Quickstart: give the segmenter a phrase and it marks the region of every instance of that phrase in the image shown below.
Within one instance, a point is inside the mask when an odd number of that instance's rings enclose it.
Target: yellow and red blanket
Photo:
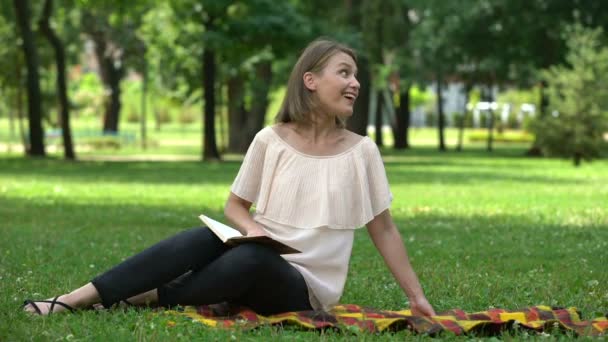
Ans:
[[[460,335],[469,333],[492,335],[517,327],[539,332],[559,330],[572,332],[580,336],[601,336],[608,335],[608,317],[601,317],[590,320],[583,320],[575,308],[554,308],[546,306],[536,306],[518,310],[492,309],[480,312],[468,313],[458,309],[446,311],[432,317],[413,316],[410,310],[388,311],[366,308],[355,305],[339,305],[329,312],[315,311],[290,312],[269,316],[262,316],[246,308],[233,308],[228,312],[220,312],[211,306],[189,306],[175,310],[164,311],[167,315],[184,316],[208,326],[220,328],[239,328],[250,329],[263,325],[294,325],[309,329],[355,329],[359,331],[372,333],[377,332],[409,329],[416,333],[434,335],[445,331]]]

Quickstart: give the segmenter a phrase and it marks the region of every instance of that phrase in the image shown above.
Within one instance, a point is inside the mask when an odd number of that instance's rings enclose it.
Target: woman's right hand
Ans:
[[[239,197],[231,192],[225,206],[224,211],[225,216],[231,224],[245,236],[251,237],[260,236],[265,236],[267,235],[263,228],[259,224],[254,221],[250,215],[249,210],[251,207],[252,203]]]
[[[254,228],[250,228],[247,232],[246,236],[249,237],[263,236],[267,236],[266,232],[261,228],[257,226]]]

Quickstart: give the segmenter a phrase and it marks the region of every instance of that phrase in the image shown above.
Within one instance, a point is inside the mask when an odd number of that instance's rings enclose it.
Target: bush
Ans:
[[[604,76],[608,74],[608,48],[601,44],[604,39],[601,29],[589,29],[576,24],[567,30],[566,39],[568,47],[568,52],[566,56],[567,65],[555,66],[542,72],[544,79],[548,81],[547,93],[549,100],[549,112],[533,122],[532,127],[538,138],[537,144],[545,154],[572,158],[575,165],[579,165],[582,160],[590,160],[600,156],[601,152],[605,145],[603,135],[608,129],[608,118],[605,111],[608,107],[608,79]]]
[[[136,123],[140,122],[140,116],[136,111],[135,109],[131,108],[130,109],[128,113],[126,118],[128,123]]]
[[[503,130],[503,132],[496,132],[493,136],[493,142],[510,143],[530,143],[534,141],[534,136],[528,132],[522,131],[509,131]],[[481,130],[479,131],[474,131],[467,134],[467,137],[470,142],[486,142],[488,138],[488,134],[487,130]]]
[[[169,110],[165,108],[161,108],[157,110],[157,120],[161,123],[163,124],[172,122],[172,119]]]
[[[90,137],[79,139],[79,143],[89,146],[94,150],[107,149],[113,149],[117,150],[121,148],[121,142],[119,137],[113,136],[100,136],[98,137]]]
[[[185,125],[191,124],[195,122],[196,120],[196,115],[194,111],[194,110],[187,108],[182,110],[181,110],[178,116],[178,120],[180,124]]]

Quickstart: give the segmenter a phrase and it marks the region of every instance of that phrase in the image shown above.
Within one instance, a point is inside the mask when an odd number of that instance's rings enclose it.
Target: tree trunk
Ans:
[[[463,107],[462,116],[459,123],[458,139],[456,151],[462,151],[462,149],[464,134],[465,125],[468,112],[467,103],[468,105],[469,98],[469,94],[471,90],[471,85],[467,83],[464,90],[465,94],[465,99]]]
[[[405,88],[401,90],[399,98],[399,108],[396,114],[396,123],[395,146],[394,144],[395,149],[405,149],[409,148],[409,139],[408,135],[409,131],[410,115],[410,85],[408,84]]]
[[[244,81],[242,75],[238,74],[229,78],[227,83],[228,111],[228,128],[229,132],[228,151],[236,153],[237,152],[241,152],[240,150],[243,143],[244,137],[243,133],[246,125],[246,113],[244,105]]]
[[[353,115],[347,122],[347,128],[351,131],[360,135],[365,136],[367,135],[367,127],[369,123],[370,90],[371,86],[371,73],[368,59],[363,56],[359,56],[357,66],[358,64],[358,80],[360,84],[360,90],[354,105],[354,110]]]
[[[215,56],[214,51],[210,48],[205,48],[203,55],[203,79],[204,101],[204,120],[203,143],[203,160],[219,160],[220,156],[217,147],[215,135],[215,73],[216,69],[215,62]]]
[[[438,147],[440,151],[446,151],[445,141],[444,137],[444,133],[445,119],[443,111],[443,103],[442,90],[443,86],[442,83],[443,81],[441,73],[437,73],[437,103],[438,111],[437,109],[438,117],[438,129],[439,145]]]
[[[65,75],[66,71],[65,54],[63,44],[51,27],[49,21],[52,12],[53,4],[53,0],[46,0],[44,4],[43,15],[39,22],[39,27],[50,43],[53,47],[55,54],[57,73],[57,93],[60,105],[60,120],[64,150],[64,155],[65,159],[72,160],[76,160],[72,139],[69,110],[69,103],[67,93],[67,81]]]
[[[141,145],[143,150],[147,150],[147,106],[148,84],[148,64],[144,53],[143,59],[142,74],[142,87],[141,110],[140,122],[141,128]]]
[[[382,91],[378,90],[377,92],[376,103],[375,127],[375,142],[378,147],[383,147],[383,136],[382,132],[383,116],[383,103],[384,103]]]
[[[255,136],[255,134],[263,128],[269,102],[268,97],[272,75],[271,60],[265,60],[256,64],[255,69],[255,78],[252,84],[252,92],[251,111],[247,121],[247,128],[245,144],[241,145],[241,151],[245,152]]]
[[[7,106],[7,112],[9,123],[9,141],[7,145],[7,152],[11,153],[12,149],[12,145],[15,138],[15,125],[14,114],[12,108],[10,108],[10,104],[8,105]],[[2,94],[5,94],[5,89],[2,89]],[[3,97],[8,99],[8,96]]]
[[[225,138],[225,129],[226,125],[224,111],[220,109],[218,114],[215,118],[217,125],[217,130],[218,132],[216,138],[216,142],[218,146],[218,150],[221,154],[223,148],[225,149],[227,145]],[[219,84],[219,89],[216,93],[216,107],[223,108],[225,104],[224,99],[223,87]]]
[[[120,85],[120,81],[122,77],[122,72],[120,69],[113,66],[107,66],[109,73],[109,81],[107,84],[110,90],[110,95],[106,106],[104,118],[103,131],[107,133],[117,133],[119,130],[119,118],[121,107],[121,102],[120,98],[121,92]]]
[[[493,94],[492,85],[490,84],[487,90],[486,97],[486,101],[490,104],[488,112],[488,130],[487,147],[487,151],[492,152],[493,150],[493,135],[495,116],[492,108],[492,104],[494,100],[493,98]]]
[[[17,118],[19,130],[20,139],[25,152],[26,151],[29,150],[29,143],[26,138],[26,135],[23,120],[24,113],[23,106],[23,89],[21,85],[23,84],[22,79],[23,78],[21,65],[20,60],[17,55],[15,63],[16,67],[15,69],[16,73],[17,85],[16,90],[15,101],[15,105],[17,113]]]
[[[38,69],[38,55],[34,38],[30,25],[30,13],[28,0],[13,0],[18,24],[20,28],[23,45],[23,50],[27,67],[28,114],[29,122],[29,146],[26,147],[26,154],[32,156],[45,156],[45,151],[42,121],[41,96]]]
[[[353,115],[347,122],[347,129],[362,136],[367,136],[367,127],[369,123],[369,107],[370,103],[371,73],[369,60],[365,55],[361,54],[358,58],[357,64],[358,68],[358,80],[360,84],[360,90],[354,105]],[[358,31],[361,27],[361,0],[347,0],[344,3],[348,23]]]
[[[579,152],[575,152],[573,156],[573,163],[575,167],[579,167],[581,163],[582,159],[582,154]]]
[[[228,81],[228,102],[229,124],[229,150],[232,152],[242,153],[246,151],[257,133],[263,128],[269,103],[268,97],[272,75],[271,60],[259,62],[255,66],[255,78],[250,84],[252,97],[251,104],[251,108],[249,112],[245,109],[244,101],[245,93],[245,82],[241,74],[231,77]]]
[[[548,110],[549,101],[548,97],[546,93],[547,81],[541,81],[539,86],[540,86],[539,108],[538,119],[542,119],[546,114]],[[532,146],[527,150],[525,154],[532,157],[538,157],[542,156],[542,151],[538,143],[538,140],[535,136]]]
[[[104,104],[105,109],[103,121],[103,133],[117,133],[119,129],[119,118],[121,106],[120,96],[121,92],[120,87],[120,82],[124,74],[124,71],[121,54],[116,47],[110,49],[103,32],[95,31],[96,32],[88,32],[95,44],[95,53],[99,66],[101,79],[104,84],[107,95],[105,95]]]

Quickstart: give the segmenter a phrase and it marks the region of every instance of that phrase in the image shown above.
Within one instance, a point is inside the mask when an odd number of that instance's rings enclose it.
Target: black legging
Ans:
[[[303,310],[311,310],[306,283],[301,274],[275,251],[265,246],[253,243],[244,244],[233,248],[228,248],[207,228],[195,228],[180,233],[160,242],[133,256],[92,280],[101,297],[103,306],[108,307],[124,299],[157,288],[160,306],[213,304],[224,302],[248,306],[258,313],[265,314]]]

